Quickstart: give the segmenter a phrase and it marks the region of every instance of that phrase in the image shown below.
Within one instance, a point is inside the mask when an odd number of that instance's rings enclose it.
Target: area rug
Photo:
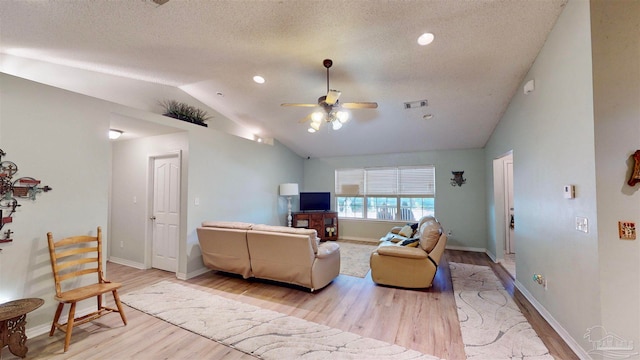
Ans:
[[[377,244],[369,244],[358,242],[339,241],[341,258],[341,263],[340,274],[363,278],[365,277],[370,269],[370,254],[377,248]]]
[[[449,263],[460,324],[467,359],[482,360],[518,359],[539,360],[546,359],[550,360],[554,359],[521,312],[518,307],[490,267],[476,265],[456,263]]]
[[[339,359],[406,360],[410,359],[431,360],[438,358],[399,346],[321,325],[301,319],[208,293],[204,291],[167,281],[163,281],[148,287],[122,295],[121,300],[129,306],[220,343],[265,360],[306,359]]]

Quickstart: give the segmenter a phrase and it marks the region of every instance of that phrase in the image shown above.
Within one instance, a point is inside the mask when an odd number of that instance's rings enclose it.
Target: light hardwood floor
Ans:
[[[369,275],[363,279],[341,275],[325,288],[312,294],[300,288],[258,280],[248,280],[215,272],[210,272],[186,281],[177,280],[173,274],[158,270],[139,270],[109,262],[107,269],[108,279],[124,283],[121,294],[164,280],[169,280],[222,296],[361,335],[396,344],[425,353],[452,360],[465,359],[448,265],[448,261],[490,266],[501,280],[523,313],[556,359],[578,359],[574,353],[513,285],[513,280],[500,265],[492,263],[485,254],[446,250],[432,288],[425,290],[408,290],[374,285]],[[125,306],[128,323],[125,327],[117,314],[112,314],[74,329],[69,352],[63,353],[64,334],[58,331],[52,338],[45,334],[28,340],[28,359],[253,359],[256,358],[212,341]],[[0,359],[17,359],[5,347],[0,354]],[[107,301],[112,302],[109,294]]]

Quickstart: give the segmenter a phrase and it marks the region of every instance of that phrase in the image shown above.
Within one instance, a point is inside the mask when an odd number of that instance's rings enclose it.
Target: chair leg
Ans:
[[[123,322],[126,327],[127,323],[127,322],[125,314],[118,295],[117,290],[113,290],[112,293],[117,307]]]
[[[67,326],[65,340],[64,348],[64,352],[68,352],[67,351],[69,347],[73,327],[75,318],[75,314],[76,302],[72,302],[71,305],[68,316]]]
[[[97,295],[97,308],[99,312],[102,308],[102,294],[98,294],[100,295]]]
[[[64,305],[64,303],[60,302],[56,310],[53,321],[52,326],[50,331],[49,336],[53,336],[56,329],[57,328],[56,325],[58,322],[62,312]]]

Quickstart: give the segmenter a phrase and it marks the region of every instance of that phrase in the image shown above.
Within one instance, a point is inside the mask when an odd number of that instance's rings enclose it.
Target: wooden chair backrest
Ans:
[[[97,227],[97,236],[78,236],[68,237],[58,241],[54,241],[53,236],[51,232],[47,233],[48,243],[52,269],[54,277],[56,290],[56,295],[60,297],[62,290],[62,282],[79,278],[85,275],[90,274],[97,273],[97,282],[104,283],[102,264],[102,236],[101,227]]]

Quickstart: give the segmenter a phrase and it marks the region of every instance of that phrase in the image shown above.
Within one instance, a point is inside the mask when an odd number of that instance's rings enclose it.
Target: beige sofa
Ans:
[[[378,247],[370,256],[371,275],[374,282],[378,284],[409,288],[427,288],[431,286],[446,245],[447,237],[442,228],[441,224],[434,217],[428,216],[420,219],[414,232],[404,227],[394,227],[381,241]]]
[[[294,284],[314,290],[323,288],[339,275],[340,267],[340,256],[339,245],[334,242],[320,243],[315,230],[235,222],[204,222],[197,232],[204,264],[212,269],[241,275],[245,278],[253,277]]]

